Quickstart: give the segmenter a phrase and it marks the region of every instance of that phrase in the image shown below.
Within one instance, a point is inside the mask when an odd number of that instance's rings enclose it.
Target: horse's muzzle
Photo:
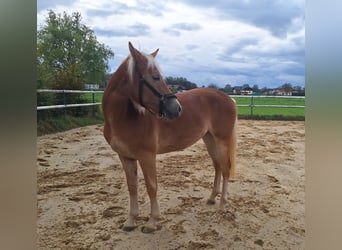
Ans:
[[[170,98],[166,98],[162,100],[161,99],[160,108],[160,115],[169,119],[174,119],[180,116],[182,112],[182,108],[181,105],[175,95]]]

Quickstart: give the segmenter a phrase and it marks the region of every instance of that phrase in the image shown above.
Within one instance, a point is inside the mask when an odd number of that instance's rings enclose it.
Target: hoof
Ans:
[[[143,233],[152,233],[156,231],[156,230],[160,230],[161,226],[160,228],[156,227],[143,226],[141,230]]]
[[[217,201],[208,199],[207,202],[208,205],[214,205],[217,203],[215,202]]]
[[[122,230],[128,232],[132,231],[138,227],[136,226],[123,226]]]

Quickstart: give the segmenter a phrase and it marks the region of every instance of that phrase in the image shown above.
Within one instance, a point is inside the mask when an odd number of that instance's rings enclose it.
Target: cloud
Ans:
[[[113,10],[114,9],[89,9],[84,12],[88,15],[86,16],[99,17],[107,17],[113,15],[122,15],[127,14],[127,12],[131,9],[126,5],[122,4],[118,4],[117,6],[118,7]]]
[[[228,83],[237,85],[241,83],[258,84],[262,86],[280,85],[288,81],[295,85],[304,85],[305,57],[305,29],[304,0],[260,0],[256,1],[244,0],[219,0],[215,1],[195,0],[156,1],[136,0],[120,0],[104,1],[82,0],[69,1],[63,0],[38,0],[37,4],[38,8],[37,23],[41,24],[46,16],[47,10],[51,9],[57,13],[65,11],[69,14],[76,11],[82,14],[82,22],[95,31],[98,40],[113,49],[115,56],[110,62],[111,71],[115,71],[121,62],[129,53],[127,44],[130,40],[139,50],[149,53],[160,47],[157,60],[163,70],[165,76],[180,76],[184,77],[200,86],[214,83],[219,86],[223,86]]]
[[[193,44],[186,44],[185,46],[187,50],[193,50],[199,48],[199,45]]]
[[[239,1],[233,0],[216,0],[214,5],[212,1],[200,0],[185,0],[184,2],[190,6],[208,9],[214,9],[218,14],[218,18],[225,19],[235,19],[269,30],[274,36],[284,37],[291,26],[292,21],[297,18],[304,19],[304,13],[305,3],[304,1],[290,0],[286,1],[276,0],[261,0],[255,1],[243,0]]]
[[[181,36],[181,32],[177,30],[170,28],[165,28],[161,30],[163,31],[163,32],[168,34],[172,36],[177,36],[175,37]]]
[[[154,16],[161,17],[165,14],[163,14],[165,7],[165,3],[164,5],[163,1],[152,1],[140,0],[139,2],[138,0],[135,9],[135,10],[139,12],[144,13],[144,15],[150,15]]]
[[[61,5],[64,6],[70,4],[70,1],[68,0],[52,0],[54,1],[46,0],[38,0],[37,3],[37,11],[39,12],[43,10],[49,9],[53,9],[57,6]]]
[[[224,61],[228,61],[232,60],[232,59],[231,55],[237,54],[242,51],[249,46],[253,46],[257,44],[258,42],[258,40],[254,37],[246,37],[248,38],[243,38],[235,41],[227,46],[227,47],[222,53],[218,54],[217,58],[220,60]]]
[[[177,24],[173,24],[171,27],[174,29],[182,30],[187,31],[195,31],[200,29],[202,27],[199,24],[195,23],[175,23]]]
[[[199,24],[195,23],[188,23],[182,22],[184,23],[177,23],[173,24],[170,26],[163,29],[162,31],[168,34],[173,36],[177,36],[177,37],[181,35],[183,31],[197,31],[201,29],[201,27]]]
[[[141,23],[135,23],[137,24],[130,25],[126,27],[118,28],[109,30],[101,29],[95,29],[95,33],[100,36],[104,36],[113,37],[111,36],[118,37],[136,37],[148,35],[150,28],[148,25]]]

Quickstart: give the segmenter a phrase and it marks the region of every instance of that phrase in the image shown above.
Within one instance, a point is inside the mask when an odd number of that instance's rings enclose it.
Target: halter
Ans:
[[[172,93],[166,94],[162,94],[151,85],[149,81],[154,81],[153,77],[148,76],[151,79],[147,79],[142,75],[137,63],[136,62],[135,67],[139,77],[139,90],[138,94],[139,104],[143,107],[150,111],[151,113],[155,113],[149,109],[144,105],[142,96],[144,87],[144,85],[157,97],[159,98],[159,115],[162,116],[164,115],[165,103],[166,100],[173,98],[178,98],[173,94]]]

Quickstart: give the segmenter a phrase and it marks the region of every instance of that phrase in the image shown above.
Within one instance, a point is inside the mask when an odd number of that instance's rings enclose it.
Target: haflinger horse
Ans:
[[[103,95],[102,104],[104,119],[104,137],[113,150],[118,153],[125,172],[130,199],[130,206],[128,218],[124,225],[122,230],[129,231],[137,228],[136,219],[138,215],[138,194],[137,161],[139,161],[144,177],[146,186],[150,201],[151,211],[150,218],[142,228],[143,232],[148,233],[157,230],[157,222],[160,215],[157,197],[157,186],[156,155],[173,151],[181,150],[193,144],[202,138],[212,159],[215,170],[213,190],[208,200],[207,204],[215,204],[215,198],[220,192],[221,175],[223,180],[220,202],[220,208],[224,208],[227,201],[227,192],[228,178],[234,175],[236,142],[236,130],[237,110],[234,100],[222,92],[211,88],[199,88],[175,94],[171,93],[162,77],[160,69],[155,60],[158,50],[150,54],[143,53],[134,48],[129,41],[130,55],[124,60],[117,70],[111,77]]]

